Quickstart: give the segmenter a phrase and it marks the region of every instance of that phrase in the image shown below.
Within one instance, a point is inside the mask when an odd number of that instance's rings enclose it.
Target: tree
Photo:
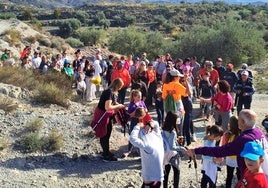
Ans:
[[[98,29],[95,27],[91,28],[87,28],[81,29],[77,31],[77,35],[80,40],[81,41],[83,42],[85,46],[94,45],[96,45],[101,42],[102,39],[105,35],[105,31],[101,29]]]
[[[143,52],[145,44],[145,35],[141,33],[136,31],[133,27],[128,27],[127,29],[121,30],[117,30],[112,33],[109,39],[108,46],[109,46],[109,50],[114,51],[121,54],[135,54],[133,55],[141,54],[141,52]]]
[[[54,17],[57,19],[59,19],[61,15],[61,10],[59,8],[55,8],[54,13]]]
[[[81,22],[79,20],[72,18],[74,19],[67,19],[63,21],[60,25],[59,29],[61,30],[59,32],[60,36],[61,36],[65,38],[71,36],[74,32],[76,30],[81,27]]]

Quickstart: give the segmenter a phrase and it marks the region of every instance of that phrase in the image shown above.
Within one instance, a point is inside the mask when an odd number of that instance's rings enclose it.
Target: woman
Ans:
[[[118,91],[122,88],[124,84],[121,78],[116,78],[111,84],[108,89],[104,90],[101,95],[100,98],[99,102],[95,110],[93,119],[92,124],[92,125],[96,125],[97,122],[100,121],[95,130],[96,134],[96,136],[100,137],[100,143],[103,150],[103,156],[104,160],[109,161],[117,161],[117,158],[110,152],[109,141],[111,135],[112,129],[112,122],[114,111],[126,107],[122,104],[117,104],[117,99]]]
[[[222,80],[218,82],[217,91],[218,89],[218,91],[216,95],[210,99],[208,99],[200,98],[200,102],[210,102],[214,104],[215,110],[215,121],[217,125],[221,125],[223,130],[226,131],[227,131],[229,120],[231,116],[231,110],[233,107],[233,102],[232,97],[229,92],[230,92],[230,86],[228,82],[224,80]]]
[[[187,150],[184,147],[180,146],[177,140],[177,136],[179,132],[177,127],[176,124],[177,114],[174,113],[170,111],[167,114],[162,130],[163,130],[163,137],[167,138],[168,144],[171,151],[175,151],[175,156],[178,151],[184,152],[185,151]],[[168,186],[168,181],[169,173],[171,168],[171,164],[169,164],[167,160],[166,161],[164,157],[165,172],[164,177],[164,188],[167,188]],[[173,177],[174,179],[174,188],[178,188],[179,186],[180,173],[180,169],[177,168],[179,167],[172,166],[173,171],[174,175]]]

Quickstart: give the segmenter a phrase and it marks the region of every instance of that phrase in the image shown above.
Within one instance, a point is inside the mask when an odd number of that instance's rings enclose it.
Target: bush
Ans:
[[[71,37],[70,37],[66,39],[66,41],[70,46],[74,48],[78,48],[83,46],[83,42],[82,42],[78,39]]]
[[[28,36],[30,37],[26,37],[25,39],[28,43],[33,44],[35,43],[37,39],[36,38],[35,36]]]
[[[23,136],[19,143],[20,143],[21,148],[27,152],[33,152],[40,151],[42,147],[42,145],[40,137],[38,132],[30,132]]]
[[[3,138],[1,138],[0,141],[0,151],[5,150],[3,149],[7,148],[8,144],[7,140],[6,140]]]
[[[2,98],[1,96],[0,101],[0,109],[4,110],[6,113],[12,112],[13,111],[17,109],[18,108],[18,104],[14,103],[14,101],[6,97],[4,97]]]
[[[45,137],[43,137],[42,142],[42,147],[43,151],[56,151],[60,149],[63,145],[63,139],[62,134],[58,133],[58,131],[54,129],[50,132],[49,136]]]
[[[52,42],[51,41],[49,38],[46,38],[42,36],[41,37],[37,37],[39,38],[37,39],[40,44],[47,47],[51,47]]]
[[[46,104],[57,104],[66,107],[68,107],[68,105],[66,102],[66,101],[70,95],[60,88],[58,87],[53,83],[45,83],[40,85],[39,85],[37,93],[38,94],[34,96],[35,101]]]
[[[8,42],[9,42],[14,45],[15,44],[20,42],[21,40],[21,35],[19,31],[15,29],[10,29],[6,31],[5,30],[4,35],[8,35],[10,37]]]
[[[29,122],[28,121],[27,128],[26,126],[27,131],[32,132],[39,132],[41,129],[43,125],[42,119],[40,118],[38,118],[33,120]]]

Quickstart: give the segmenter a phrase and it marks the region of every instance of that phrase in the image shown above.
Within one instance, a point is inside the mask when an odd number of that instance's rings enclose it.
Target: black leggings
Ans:
[[[227,173],[226,184],[226,188],[231,188],[232,186],[232,182],[234,170],[236,169],[236,173],[238,181],[240,178],[240,172],[238,168],[232,167],[227,165]]]
[[[174,175],[173,179],[174,183],[174,188],[178,188],[179,187],[180,171],[181,170],[179,170],[175,167],[172,166],[173,171]],[[164,188],[168,188],[168,179],[171,168],[171,165],[169,164],[165,166],[164,180],[163,185]]]
[[[100,143],[103,150],[103,156],[108,156],[110,153],[109,144],[109,140],[111,135],[112,129],[112,117],[111,119],[110,117],[109,122],[107,126],[107,133],[104,137],[100,138]]]

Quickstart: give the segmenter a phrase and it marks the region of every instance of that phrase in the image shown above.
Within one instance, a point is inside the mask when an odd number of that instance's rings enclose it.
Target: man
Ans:
[[[249,74],[246,70],[241,73],[241,78],[234,87],[234,91],[236,92],[237,98],[237,113],[239,114],[243,107],[243,105],[245,109],[249,109],[251,108],[252,96],[254,94],[255,90],[252,82],[249,78]]]
[[[149,60],[147,58],[147,54],[145,53],[144,52],[141,56],[140,62],[144,61],[146,64],[146,68],[148,66],[149,62]]]
[[[233,101],[235,100],[235,96],[234,87],[238,80],[238,78],[236,74],[233,70],[234,67],[233,64],[229,63],[226,66],[226,71],[225,71],[223,76],[223,80],[226,80],[230,85],[230,91],[231,89],[230,93],[233,99]]]
[[[217,58],[215,66],[213,68],[217,70],[219,75],[219,79],[222,80],[223,80],[223,77],[226,70],[224,66],[222,66],[222,58],[218,57],[220,58]]]
[[[257,140],[261,140],[261,139],[264,135],[263,133],[259,128],[255,127],[257,115],[254,111],[246,109],[244,109],[239,113],[238,122],[239,129],[241,130],[241,133],[234,141],[223,146],[213,147],[201,147],[187,150],[187,154],[193,157],[195,153],[196,154],[209,155],[207,156],[220,157],[231,156],[236,155],[237,159],[238,167],[243,176],[244,170],[245,172],[246,166],[244,160],[240,155],[241,151],[242,151],[244,146],[247,142]]]
[[[244,70],[248,71],[249,75],[250,76],[248,76],[251,81],[253,81],[253,75],[252,71],[248,70],[248,65],[245,63],[243,63],[240,70],[238,70],[237,74],[239,79],[241,79],[241,74]]]

